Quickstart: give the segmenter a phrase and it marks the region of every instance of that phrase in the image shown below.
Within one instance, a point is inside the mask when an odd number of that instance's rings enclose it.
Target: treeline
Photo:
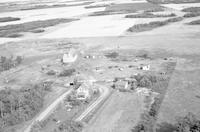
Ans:
[[[133,26],[126,30],[129,32],[138,32],[149,31],[155,28],[156,28],[168,25],[169,24],[174,22],[178,22],[183,20],[183,17],[174,17],[176,18],[171,18],[164,21],[155,21],[147,23],[141,24],[137,24]]]
[[[155,98],[154,96],[153,102],[141,116],[141,120],[140,121],[132,130],[132,132],[155,132],[155,128],[156,122],[158,115],[158,113],[168,88],[169,82],[172,74],[176,66],[176,62],[168,62],[162,65],[164,65],[165,76],[161,75],[157,76],[153,75],[145,75],[143,76],[139,75],[135,76],[135,78],[139,83],[140,86],[149,88],[154,92],[159,93]],[[174,131],[170,131],[168,132],[172,132]],[[148,97],[147,100],[149,100]]]
[[[142,12],[144,13],[138,14],[126,15],[125,18],[154,18],[167,17],[174,17],[177,15],[173,13],[169,14],[155,14],[147,12]]]
[[[8,88],[4,88],[6,89],[0,91],[0,131],[3,131],[4,129],[9,127],[20,123],[28,120],[32,118],[36,115],[43,105],[44,97],[44,96],[47,92],[51,90],[51,88],[52,82],[43,82],[36,85],[31,86],[22,88],[20,90],[16,90]]]
[[[21,63],[23,59],[21,56],[17,56],[16,58],[12,57],[6,58],[8,57],[1,56],[0,59],[0,72],[4,71],[9,70],[14,67],[18,66],[20,63],[21,65]]]

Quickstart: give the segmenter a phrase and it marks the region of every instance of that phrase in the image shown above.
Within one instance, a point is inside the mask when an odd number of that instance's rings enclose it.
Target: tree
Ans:
[[[144,77],[140,80],[139,85],[141,87],[150,87],[152,84],[148,77],[146,76],[142,76]]]
[[[0,118],[3,118],[4,107],[4,103],[0,100]]]
[[[200,132],[200,120],[198,120],[196,119],[194,114],[190,113],[189,113],[184,117],[180,117],[177,122],[176,126],[177,128],[177,132]]]
[[[21,64],[22,60],[23,60],[21,56],[17,56],[16,60],[14,60],[18,63],[16,64]]]

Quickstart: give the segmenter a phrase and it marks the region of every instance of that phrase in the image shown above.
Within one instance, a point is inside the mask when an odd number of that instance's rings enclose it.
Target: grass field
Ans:
[[[0,27],[0,37],[18,37],[22,35],[19,35],[20,33],[25,32],[33,32],[33,30],[41,28],[44,28],[52,26],[63,23],[72,22],[70,21],[78,20],[76,19],[49,19],[51,20],[38,21],[34,21],[20,24],[10,25]]]

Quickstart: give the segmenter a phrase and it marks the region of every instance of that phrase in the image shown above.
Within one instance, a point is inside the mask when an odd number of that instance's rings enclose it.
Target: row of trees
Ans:
[[[143,124],[145,123],[137,125],[132,131],[133,132],[154,132],[152,131],[161,132],[200,132],[200,120],[196,118],[196,116],[192,113],[189,112],[188,114],[183,117],[178,117],[176,120],[175,124],[163,123],[160,125],[159,124],[160,128],[155,129],[154,131],[153,128],[149,129],[147,129],[147,125]]]
[[[21,63],[23,59],[21,56],[17,56],[15,59],[13,56],[8,58],[3,56],[1,56],[0,59],[0,72],[5,71],[17,66],[17,65],[21,64]]]
[[[6,89],[0,91],[0,131],[4,129],[6,126],[6,128],[20,123],[27,120],[31,119],[41,108],[43,105],[44,96],[46,93],[47,92],[51,90],[51,82],[44,82],[36,85],[30,86],[29,86],[25,88],[21,88],[20,90],[14,90],[10,88],[4,88]]]

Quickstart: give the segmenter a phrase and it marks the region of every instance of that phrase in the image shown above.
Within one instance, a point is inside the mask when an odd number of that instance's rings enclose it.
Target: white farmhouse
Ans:
[[[89,86],[85,83],[83,83],[76,91],[76,95],[77,99],[82,100],[88,99],[90,96],[90,91]]]

